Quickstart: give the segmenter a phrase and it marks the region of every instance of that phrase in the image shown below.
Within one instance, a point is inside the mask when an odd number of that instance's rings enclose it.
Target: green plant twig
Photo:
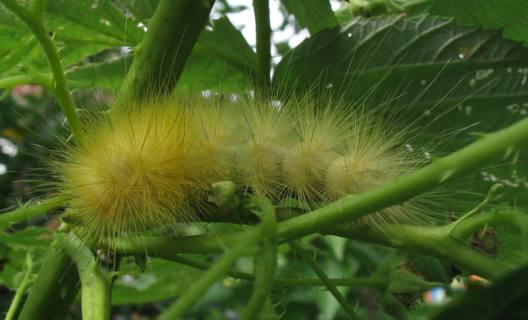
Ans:
[[[64,247],[74,262],[78,270],[81,282],[82,313],[83,319],[90,320],[102,319],[110,319],[111,274],[98,264],[91,250],[78,238],[71,232],[70,233],[58,235]]]
[[[251,298],[242,313],[242,319],[260,319],[261,312],[266,302],[270,297],[277,261],[277,224],[275,216],[275,209],[270,200],[264,197],[255,197],[253,201],[257,201],[258,213],[262,220],[261,226],[263,235],[261,252],[256,253],[254,257],[254,270],[255,278],[253,283],[254,289]]]
[[[490,226],[497,226],[508,225],[528,234],[528,214],[520,211],[499,211],[501,210],[495,212],[482,214],[468,218],[457,224],[455,229],[451,228],[449,231],[449,235],[454,238],[462,239],[466,239],[476,232]]]
[[[367,225],[358,225],[350,224],[345,226],[333,227],[321,231],[326,234],[333,234],[363,241],[420,253],[448,261],[468,271],[480,274],[487,277],[493,278],[509,268],[490,257],[476,251],[463,241],[464,237],[488,225],[510,225],[528,228],[528,217],[520,212],[505,212],[501,213],[477,215],[465,220],[458,229],[463,238],[456,238],[449,236],[450,226],[435,227],[400,225],[387,225],[382,229]],[[143,237],[135,239],[120,239],[112,240],[116,251],[126,254],[142,254],[146,252],[151,256],[169,259],[203,269],[207,269],[208,265],[181,257],[179,253],[217,253],[222,252],[223,248],[233,246],[237,242],[238,232],[224,235],[207,235],[188,237]],[[292,281],[288,284],[295,285],[300,281],[299,285],[319,285],[310,281],[290,279],[274,279],[278,283]],[[250,274],[235,272],[230,275],[236,278],[252,279]],[[336,285],[345,284],[337,279]]]
[[[36,84],[44,86],[48,89],[53,91],[51,77],[47,75],[38,73],[31,73],[33,74],[17,75],[11,76],[0,79],[0,88],[10,89],[16,86],[26,84]]]
[[[352,306],[348,302],[345,297],[341,294],[337,288],[330,280],[324,271],[319,265],[300,245],[294,241],[289,244],[292,249],[305,261],[316,274],[325,285],[328,290],[335,298],[348,315],[350,319],[359,319]]]
[[[18,288],[9,308],[6,316],[5,320],[11,320],[15,319],[15,316],[18,308],[26,291],[32,283],[33,261],[32,257],[31,252],[28,252],[26,256],[26,270],[23,278]]]
[[[270,87],[271,54],[271,32],[270,21],[269,0],[253,0],[254,13],[255,17],[256,27],[256,78],[255,80],[257,92],[261,94],[266,94]]]
[[[98,264],[92,252],[80,239],[71,232],[67,234],[60,234],[59,237],[66,250],[74,262],[78,270],[81,282],[81,295],[82,315],[84,320],[101,320],[110,319],[111,303],[111,273],[106,270],[104,266]]]
[[[79,279],[78,274],[69,256],[59,242],[55,241],[49,251],[27,299],[22,309],[19,320],[61,320],[66,319],[79,288]],[[54,312],[49,312],[52,306]]]
[[[259,226],[245,232],[241,235],[239,237],[236,245],[231,248],[223,255],[221,259],[202,275],[178,300],[163,312],[158,319],[162,320],[177,319],[182,317],[187,310],[193,305],[196,300],[202,296],[211,285],[223,277],[229,270],[233,262],[241,256],[245,254],[261,239],[263,234],[261,226]]]
[[[499,191],[503,188],[503,184],[494,184],[490,189],[487,195],[483,201],[474,208],[465,214],[454,222],[450,224],[450,232],[449,230],[450,235],[456,238],[462,238],[464,235],[464,228],[463,226],[467,220],[474,216],[478,213],[490,202],[495,198],[496,198]]]
[[[65,204],[66,200],[63,196],[57,196],[40,201],[35,204],[27,204],[20,207],[12,211],[0,214],[0,230],[8,227],[12,225],[28,219],[34,218],[45,214],[49,211],[62,205]]]
[[[76,113],[76,107],[70,94],[58,51],[44,25],[43,18],[43,11],[44,5],[43,1],[37,1],[33,7],[29,10],[20,5],[14,0],[0,0],[3,4],[23,21],[33,33],[41,45],[48,60],[53,76],[54,84],[51,86],[55,94],[56,98],[70,125],[73,135],[80,141],[83,136],[83,131],[81,123]]]
[[[327,232],[331,234],[369,242],[418,253],[439,258],[445,261],[449,262],[462,269],[490,279],[495,279],[512,269],[511,267],[470,247],[465,241],[449,236],[449,230],[448,226],[442,227],[425,227],[406,225],[385,225],[381,227],[377,227],[366,225],[354,225],[356,226],[339,227]]]

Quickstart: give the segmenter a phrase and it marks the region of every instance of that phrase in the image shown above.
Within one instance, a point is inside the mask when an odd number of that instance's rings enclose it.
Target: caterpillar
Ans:
[[[76,222],[88,236],[96,240],[106,237],[136,233],[194,220],[212,184],[217,181],[232,180],[242,192],[265,195],[277,203],[286,198],[296,198],[302,208],[310,209],[344,196],[369,190],[410,171],[424,163],[425,159],[405,148],[405,131],[386,121],[380,115],[365,108],[350,108],[338,99],[326,99],[323,103],[311,97],[291,98],[281,102],[267,102],[248,97],[232,100],[170,97],[130,103],[106,114],[93,117],[86,125],[87,136],[83,141],[70,145],[53,165],[58,189],[68,198],[70,220]],[[387,209],[370,217],[368,221],[408,218],[415,203]]]

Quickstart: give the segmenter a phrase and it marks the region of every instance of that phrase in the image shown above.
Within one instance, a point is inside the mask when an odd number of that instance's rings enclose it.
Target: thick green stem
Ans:
[[[480,253],[472,248],[466,243],[460,239],[449,236],[449,226],[441,227],[423,227],[404,225],[385,225],[381,227],[376,227],[365,225],[353,225],[355,226],[333,228],[328,230],[328,233],[392,247],[403,250],[406,250],[436,257],[448,262],[462,269],[482,276],[491,279],[495,279],[511,269],[511,267],[493,258]]]
[[[295,242],[291,242],[290,245],[293,250],[305,261],[316,274],[319,278],[325,285],[328,290],[335,298],[341,306],[347,313],[350,319],[359,319],[352,306],[348,302],[345,297],[341,294],[337,288],[330,280],[324,271],[314,259],[306,252],[303,249],[300,245]]]
[[[242,314],[242,319],[260,319],[261,312],[266,302],[269,298],[273,283],[274,276],[277,263],[277,225],[275,215],[275,209],[270,200],[264,197],[259,197],[254,200],[258,201],[257,205],[259,209],[259,215],[262,220],[261,228],[263,229],[262,247],[261,252],[257,253],[254,258],[254,272],[255,276],[253,293],[245,309]]]
[[[30,11],[21,6],[14,0],[0,0],[3,4],[20,18],[29,28],[33,33],[41,45],[48,60],[53,76],[54,82],[52,88],[55,94],[56,98],[70,125],[73,135],[80,141],[84,134],[81,123],[76,113],[76,107],[70,94],[58,51],[44,25],[42,16],[43,10],[43,6],[42,2],[36,2],[36,6]]]
[[[185,313],[194,303],[199,298],[203,295],[210,286],[227,274],[233,262],[241,256],[247,253],[262,238],[263,232],[261,227],[259,227],[254,230],[250,230],[244,233],[239,237],[236,245],[229,249],[219,261],[208,270],[190,287],[188,291],[184,294],[173,304],[160,315],[159,320],[180,319]]]
[[[79,288],[79,279],[78,274],[70,258],[62,246],[59,242],[54,242],[41,269],[19,316],[18,320],[61,320],[66,319],[72,304]]]
[[[271,54],[271,32],[270,21],[269,0],[253,0],[254,11],[256,26],[256,90],[261,94],[266,94],[270,87]]]
[[[25,205],[20,207],[13,211],[7,212],[0,215],[0,230],[8,227],[12,225],[28,219],[34,218],[45,214],[49,211],[64,204],[66,200],[64,197],[58,196],[57,197],[49,198],[36,203],[37,204]]]
[[[528,216],[520,212],[500,212],[492,214],[484,214],[471,217],[458,224],[457,233],[453,234],[451,225],[440,227],[433,227],[398,225],[385,225],[382,229],[366,225],[357,225],[351,224],[345,227],[334,227],[321,231],[324,233],[337,235],[405,250],[417,252],[449,261],[463,269],[486,276],[494,277],[509,268],[496,260],[472,249],[462,240],[486,226],[509,225],[528,230]],[[115,241],[115,249],[126,254],[141,254],[146,252],[150,255],[169,259],[203,269],[207,269],[209,265],[181,257],[179,253],[219,253],[226,247],[231,247],[236,243],[238,234],[209,235],[177,238],[149,237],[135,239]],[[233,271],[230,275],[234,277],[251,280],[253,275]],[[318,285],[311,280],[306,281],[300,280],[299,285]],[[291,279],[275,279],[275,283],[286,283]],[[341,280],[335,279],[337,285],[347,285]],[[290,284],[295,285],[299,280],[292,279]]]
[[[66,235],[63,234],[59,235],[66,250],[74,262],[78,270],[81,282],[81,300],[83,320],[101,320],[110,319],[111,303],[111,275],[103,266],[98,264],[91,250],[78,238],[71,232]]]
[[[233,233],[222,235],[205,235],[185,237],[143,237],[121,238],[109,239],[107,248],[126,254],[146,254],[157,257],[169,259],[172,255],[176,255],[180,253],[219,253],[223,252],[224,248],[230,248],[236,244],[240,237],[240,233]]]
[[[336,202],[320,209],[279,223],[279,236],[288,239],[294,239],[357,219],[371,213],[392,205],[398,204],[442,184],[451,178],[463,174],[484,164],[491,159],[513,155],[515,149],[528,140],[528,118],[502,130],[488,134],[478,141],[446,157],[437,159],[433,163],[410,174],[387,183],[373,190],[353,196],[347,196]]]
[[[26,270],[23,278],[20,284],[12,301],[6,316],[5,320],[11,320],[15,319],[15,316],[19,306],[26,291],[28,289],[32,282],[33,263],[32,256],[29,251],[26,256]]]
[[[148,25],[148,31],[136,49],[133,63],[121,89],[119,101],[124,102],[131,100],[143,100],[151,96],[170,93],[181,75],[187,59],[190,54],[199,35],[206,23],[215,0],[160,0],[155,12]]]

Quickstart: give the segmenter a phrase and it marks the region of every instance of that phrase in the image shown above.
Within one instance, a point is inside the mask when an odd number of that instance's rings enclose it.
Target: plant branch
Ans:
[[[58,196],[43,200],[35,204],[29,204],[23,205],[15,210],[0,214],[0,230],[8,227],[12,225],[28,219],[34,218],[45,214],[49,211],[62,205],[65,204],[66,199],[62,196]]]
[[[386,225],[377,227],[366,225],[354,225],[329,229],[327,233],[391,247],[420,253],[425,255],[437,257],[467,271],[478,274],[489,279],[497,279],[503,274],[511,270],[511,267],[495,259],[477,251],[461,240],[449,236],[449,226],[441,227],[424,227],[405,225]]]
[[[270,87],[271,54],[271,32],[270,21],[269,0],[253,0],[254,13],[255,17],[256,29],[256,82],[255,80],[257,92],[263,95],[266,94]]]
[[[231,248],[223,255],[221,259],[202,275],[178,300],[163,312],[158,319],[162,320],[177,319],[182,317],[187,310],[193,305],[195,301],[203,295],[209,287],[224,276],[229,270],[232,263],[241,256],[245,254],[262,238],[263,232],[262,225],[252,230],[248,230],[238,237],[236,245]]]
[[[454,238],[463,239],[467,239],[476,232],[490,226],[495,226],[508,225],[517,228],[522,231],[528,233],[528,214],[517,211],[498,211],[493,213],[481,214],[464,220],[458,223],[459,220],[456,221],[456,228],[452,228],[449,231],[449,235]]]
[[[18,320],[62,320],[66,318],[79,288],[79,278],[76,269],[72,266],[72,262],[67,254],[61,244],[55,241],[48,253],[46,258],[20,314]],[[54,309],[50,313],[50,307]]]
[[[147,32],[141,42],[136,48],[133,62],[119,94],[119,101],[123,103],[129,100],[142,100],[151,96],[170,93],[178,80],[195,43],[206,22],[215,0],[202,0],[198,1],[184,0],[160,0],[154,14],[149,23]]]
[[[32,283],[33,261],[31,253],[32,252],[28,252],[26,256],[26,270],[23,278],[18,288],[9,308],[6,316],[5,320],[11,320],[15,319],[16,312],[22,300],[23,296]]]
[[[48,60],[53,76],[54,84],[51,86],[55,94],[57,100],[69,123],[73,134],[78,140],[82,140],[84,134],[81,123],[76,113],[76,107],[70,94],[58,51],[44,25],[42,14],[43,14],[43,1],[36,1],[32,11],[28,10],[20,5],[14,0],[0,0],[4,5],[22,20],[33,33],[41,45]]]
[[[59,237],[66,250],[74,262],[78,270],[81,282],[81,295],[82,315],[84,320],[101,320],[110,319],[111,303],[111,273],[106,270],[104,266],[98,264],[91,250],[78,238],[71,232],[67,234],[60,234]]]
[[[253,201],[257,201],[257,213],[261,218],[262,222],[261,226],[263,235],[261,252],[254,255],[254,289],[251,297],[247,305],[242,314],[242,319],[260,319],[261,312],[270,294],[272,288],[274,276],[277,264],[277,224],[275,216],[275,209],[270,200],[264,197],[255,197]]]
[[[0,79],[0,88],[10,89],[16,86],[26,84],[36,84],[41,85],[46,88],[53,91],[52,85],[51,76],[45,74],[35,73],[31,73],[33,74],[17,75],[11,76]]]
[[[324,271],[314,259],[298,244],[294,241],[289,244],[292,249],[305,261],[316,274],[319,278],[325,285],[328,290],[335,298],[348,315],[349,319],[359,319],[352,306],[348,302],[345,297],[341,294],[337,288],[330,280]]]
[[[457,229],[459,233],[455,238],[451,231],[452,225],[433,227],[402,225],[384,225],[383,228],[366,225],[359,225],[349,224],[343,227],[334,227],[323,230],[323,234],[332,234],[409,251],[413,251],[446,260],[466,270],[483,275],[499,273],[509,268],[501,263],[472,249],[461,239],[465,239],[471,234],[487,226],[509,225],[528,231],[528,215],[521,212],[509,211],[473,216],[463,221]],[[182,257],[178,253],[217,253],[222,252],[223,248],[230,247],[237,242],[238,233],[222,235],[205,235],[189,237],[144,237],[136,239],[122,239],[112,240],[117,251],[126,254],[142,254],[146,252],[150,255],[172,260],[201,269],[208,269],[209,265]],[[275,284],[300,285],[319,285],[312,280],[290,279],[274,279]],[[232,271],[231,276],[237,278],[249,280],[254,279],[252,274]],[[335,279],[336,285],[348,285],[345,279]],[[461,251],[457,249],[449,251],[446,247],[459,247]],[[459,252],[467,252],[467,255],[459,255]],[[355,280],[352,280],[351,285],[355,285]],[[482,264],[476,263],[482,260]],[[241,223],[237,219],[236,223]]]

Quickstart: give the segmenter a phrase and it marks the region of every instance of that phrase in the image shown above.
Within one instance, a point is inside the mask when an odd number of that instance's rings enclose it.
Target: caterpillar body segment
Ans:
[[[392,124],[383,123],[374,113],[364,110],[350,111],[340,102],[321,104],[309,99],[292,99],[280,105],[261,102],[250,98],[234,102],[219,102],[212,99],[189,99],[169,98],[133,104],[92,121],[87,129],[89,138],[77,145],[71,145],[55,166],[60,191],[68,197],[71,217],[93,238],[141,232],[181,222],[194,220],[213,182],[232,179],[241,191],[267,196],[277,203],[286,197],[297,198],[303,208],[310,209],[338,199],[344,195],[364,192],[410,171],[420,165],[419,157],[403,148],[405,135]],[[375,215],[397,218],[407,210],[397,207]]]

